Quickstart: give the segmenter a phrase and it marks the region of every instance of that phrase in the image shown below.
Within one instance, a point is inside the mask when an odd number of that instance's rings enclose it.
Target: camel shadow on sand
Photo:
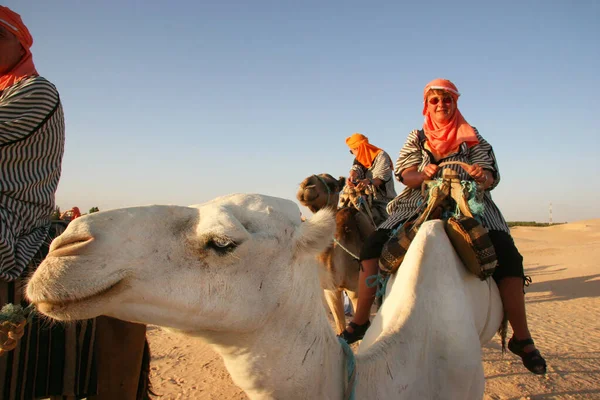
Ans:
[[[581,398],[589,399],[598,398],[598,397],[592,395],[600,395],[600,389],[593,389],[589,390],[556,392],[544,394],[534,394],[527,396],[527,399],[536,400],[541,400],[562,398],[564,395],[564,398],[570,398],[575,395],[582,396]],[[508,398],[508,400],[519,400],[524,398],[522,396]]]
[[[600,297],[600,274],[596,274],[584,276],[573,277],[555,280],[550,280],[542,282],[536,282],[536,277],[551,275],[564,271],[567,268],[557,268],[553,265],[546,266],[540,266],[532,268],[526,268],[525,274],[531,276],[533,281],[525,290],[526,294],[551,292],[548,294],[538,295],[533,298],[527,299],[527,303],[536,303],[552,301],[561,301],[589,297]]]
[[[521,361],[515,356],[510,353],[502,355],[500,351],[500,345],[494,341],[483,346],[485,355],[483,361],[495,363],[502,362],[508,362],[511,366],[501,372],[486,375],[486,381],[509,378],[511,383],[524,389],[523,395],[515,397],[509,397],[509,399],[557,399],[578,398],[585,399],[600,398],[600,389],[594,388],[576,388],[564,391],[552,391],[551,386],[546,394],[538,385],[531,385],[526,382],[532,379],[539,379],[530,374],[525,368],[520,365]],[[595,367],[600,361],[600,352],[569,352],[567,353],[544,353],[550,365],[546,378],[553,382],[564,382],[559,385],[564,389],[564,383],[575,378],[587,380],[595,380],[600,374],[600,370]],[[568,361],[577,361],[579,365],[574,365]],[[504,398],[490,395],[490,399]]]

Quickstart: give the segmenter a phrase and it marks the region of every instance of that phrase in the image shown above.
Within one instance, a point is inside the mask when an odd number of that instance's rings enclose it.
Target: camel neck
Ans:
[[[342,398],[345,385],[345,360],[342,348],[337,339],[326,315],[322,297],[322,290],[317,278],[312,282],[300,282],[292,288],[286,301],[282,302],[280,309],[257,331],[245,334],[243,338],[238,336],[230,342],[227,338],[214,348],[223,356],[225,364],[235,383],[246,392],[251,399],[274,399],[297,398],[315,398],[338,399]]]

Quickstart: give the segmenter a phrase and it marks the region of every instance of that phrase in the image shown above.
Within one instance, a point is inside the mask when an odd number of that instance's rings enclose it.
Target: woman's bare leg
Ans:
[[[514,333],[514,337],[518,340],[523,340],[531,337],[528,327],[526,315],[525,304],[523,289],[523,279],[518,277],[505,277],[500,281],[498,285],[504,308]],[[535,350],[535,345],[526,345],[523,350],[527,352]]]
[[[366,283],[367,277],[378,274],[378,259],[370,259],[361,261],[362,268],[359,274],[358,303],[352,321],[358,325],[362,325],[369,321],[371,308],[376,294],[377,286],[372,287],[368,287]],[[347,327],[346,330],[351,333],[353,332],[352,327]]]

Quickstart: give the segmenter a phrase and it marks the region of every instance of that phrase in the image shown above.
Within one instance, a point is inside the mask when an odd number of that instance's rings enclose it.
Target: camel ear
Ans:
[[[322,209],[313,215],[313,217],[300,224],[294,235],[294,257],[305,256],[313,256],[325,250],[332,242],[335,229],[335,214],[333,210],[327,209]]]
[[[346,183],[346,178],[344,176],[340,176],[338,180],[338,187],[340,191],[343,189]]]

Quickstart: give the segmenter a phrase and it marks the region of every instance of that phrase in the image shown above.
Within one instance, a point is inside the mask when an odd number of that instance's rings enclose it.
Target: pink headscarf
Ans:
[[[18,64],[10,71],[0,76],[0,91],[4,90],[8,87],[29,76],[38,75],[34,65],[30,49],[33,43],[33,39],[29,31],[22,21],[20,15],[14,12],[7,7],[0,6],[0,25],[16,36],[25,51],[25,53]]]
[[[425,86],[424,93],[424,103],[423,113],[425,120],[423,127],[424,132],[429,144],[435,151],[443,156],[447,155],[458,147],[461,143],[466,142],[469,148],[479,143],[479,141],[474,130],[466,121],[458,109],[457,102],[460,95],[457,88],[451,81],[444,79],[435,79]],[[445,125],[440,125],[432,119],[427,110],[427,95],[430,89],[443,90],[451,94],[456,105],[456,109],[453,118]]]

